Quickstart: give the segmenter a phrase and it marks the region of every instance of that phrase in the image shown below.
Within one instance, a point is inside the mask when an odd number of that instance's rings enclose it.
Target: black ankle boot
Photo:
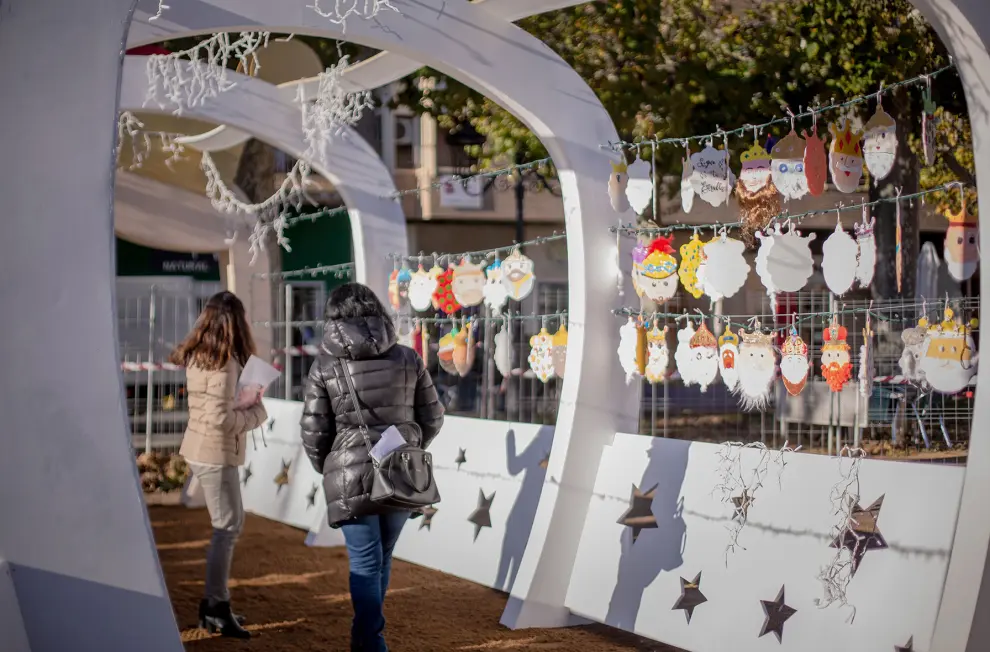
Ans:
[[[230,602],[219,602],[211,606],[207,603],[199,624],[210,633],[220,632],[221,636],[242,639],[248,639],[252,636],[247,630],[243,629],[231,611]]]
[[[199,605],[198,618],[198,622],[202,622],[207,614],[208,606],[208,600],[204,598],[201,601]],[[233,618],[239,625],[243,625],[247,622],[245,616],[233,613]]]

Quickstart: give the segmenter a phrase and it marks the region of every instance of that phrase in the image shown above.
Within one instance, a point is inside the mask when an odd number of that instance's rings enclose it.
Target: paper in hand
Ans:
[[[279,378],[281,372],[258,357],[252,355],[246,363],[238,381],[235,408],[249,407],[255,403],[258,396],[263,393],[272,382]]]
[[[381,435],[380,439],[372,448],[370,452],[375,461],[379,462],[390,453],[407,442],[399,431],[394,425],[388,427]]]

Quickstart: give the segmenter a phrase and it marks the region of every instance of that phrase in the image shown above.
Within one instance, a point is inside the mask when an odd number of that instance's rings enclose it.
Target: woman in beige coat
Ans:
[[[243,526],[244,514],[241,498],[238,467],[244,463],[247,432],[262,425],[267,418],[260,392],[249,406],[235,407],[236,386],[241,369],[256,351],[242,302],[231,292],[221,292],[210,298],[191,332],[172,354],[172,363],[185,366],[189,413],[188,424],[180,450],[201,486],[212,522],[213,532],[207,556],[205,596],[199,605],[200,626],[212,632],[218,631],[224,636],[247,639],[251,634],[241,627],[241,619],[231,612],[228,584],[234,546]]]

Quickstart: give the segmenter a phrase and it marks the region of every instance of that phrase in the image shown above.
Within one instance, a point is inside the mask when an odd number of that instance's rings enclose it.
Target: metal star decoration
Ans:
[[[421,511],[423,515],[419,526],[419,530],[426,529],[431,532],[432,519],[438,510],[431,506],[429,506],[422,509]]]
[[[241,481],[242,486],[246,486],[247,483],[253,474],[251,467],[251,463],[248,463],[244,470],[244,472]]]
[[[277,494],[280,493],[281,489],[289,483],[289,472],[291,464],[291,459],[288,463],[283,458],[282,465],[282,470],[275,476],[274,481],[277,486]]]
[[[748,510],[752,505],[754,501],[754,497],[748,493],[748,489],[744,489],[741,495],[730,498],[734,506],[734,512],[731,520],[740,520],[745,521],[748,517]]]
[[[852,552],[852,571],[854,575],[867,551],[884,549],[888,547],[877,523],[884,498],[882,494],[878,499],[865,510],[858,503],[854,505],[849,523],[829,546],[833,548],[844,548]]]
[[[656,484],[644,493],[633,484],[629,508],[618,519],[617,523],[632,528],[632,540],[634,544],[642,529],[657,528],[657,521],[652,512],[652,503],[655,496]]]
[[[312,507],[314,507],[318,490],[318,484],[314,482],[310,491],[307,495],[307,510]]]
[[[491,524],[490,509],[495,496],[495,491],[490,496],[486,497],[483,491],[479,489],[479,495],[478,506],[474,512],[468,518],[469,522],[473,523],[475,527],[474,532],[474,540],[476,541],[482,528],[491,528]]]
[[[694,609],[698,606],[707,601],[707,599],[700,591],[701,572],[690,582],[680,577],[681,589],[681,595],[671,610],[684,610],[687,623],[690,624]]]
[[[785,590],[783,584],[775,600],[771,601],[761,600],[762,607],[765,614],[765,619],[759,635],[761,637],[772,632],[776,637],[778,642],[782,642],[782,636],[784,624],[788,619],[796,613],[797,610],[785,604]]]
[[[459,452],[456,459],[455,458],[455,463],[459,469],[462,464],[466,463],[466,449],[459,449]]]
[[[895,652],[913,652],[913,635],[908,641],[906,645],[902,647],[903,646],[895,646]]]

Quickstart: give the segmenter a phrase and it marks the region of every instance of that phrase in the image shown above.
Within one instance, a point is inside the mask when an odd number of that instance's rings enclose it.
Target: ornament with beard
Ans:
[[[833,137],[830,149],[829,165],[835,187],[843,193],[851,193],[857,190],[862,178],[864,163],[862,152],[862,135],[860,131],[853,132],[849,121],[844,118],[837,123],[830,124],[829,129]]]
[[[507,302],[508,298],[508,293],[506,288],[502,281],[502,276],[501,261],[497,259],[486,269],[486,281],[483,291],[485,305],[489,307],[493,315],[499,315]]]
[[[669,364],[669,351],[666,343],[667,325],[661,330],[654,324],[653,328],[647,333],[648,355],[646,366],[646,379],[653,384],[665,381]]]
[[[411,306],[417,311],[427,311],[431,306],[431,300],[437,285],[437,275],[425,271],[421,264],[416,272],[412,273],[408,289],[408,295]],[[443,271],[436,268],[438,273]]]
[[[792,327],[790,332],[782,347],[782,356],[780,366],[782,381],[785,388],[789,395],[798,397],[806,385],[810,367],[808,356],[808,346],[798,334],[796,330]]]
[[[876,187],[891,171],[894,164],[897,147],[896,124],[893,118],[878,104],[876,112],[864,126],[863,153],[867,167]]]
[[[751,333],[740,330],[739,335],[742,341],[737,359],[738,377],[738,384],[735,392],[739,397],[741,408],[746,411],[757,409],[762,410],[769,404],[776,372],[776,357],[771,336],[758,331]]]
[[[699,386],[702,393],[706,392],[708,387],[716,380],[719,368],[717,343],[715,337],[703,322],[701,326],[689,341],[691,362],[694,369],[693,378]]]
[[[756,193],[770,182],[771,174],[771,158],[767,148],[755,142],[752,147],[740,154],[741,168],[737,189],[741,187],[751,193]]]
[[[535,284],[534,264],[532,260],[523,254],[517,247],[501,264],[502,283],[511,299],[520,301],[531,293]]]
[[[734,391],[738,383],[738,371],[735,364],[739,354],[739,337],[727,327],[718,340],[719,346],[719,371],[726,387],[730,391]]]
[[[919,364],[927,382],[935,391],[946,394],[954,394],[965,390],[977,372],[978,356],[969,326],[954,318],[953,310],[946,308],[943,323],[928,327],[923,347],[924,353]],[[919,325],[927,324],[926,320],[922,320]]]
[[[806,141],[793,130],[774,146],[772,152],[773,160],[771,165],[772,181],[786,200],[799,199],[807,194],[809,190],[804,164]]]
[[[962,207],[958,214],[950,211],[946,213],[949,223],[944,243],[944,255],[946,266],[950,274],[955,280],[962,282],[971,278],[976,271],[979,262],[978,233],[978,224],[977,219],[969,215],[964,201]]]
[[[841,392],[846,383],[852,378],[852,366],[849,346],[846,340],[847,336],[847,329],[834,321],[823,333],[823,342],[821,360],[821,373],[833,392]]]
[[[925,328],[919,327],[905,329],[901,334],[901,339],[904,345],[903,351],[898,363],[902,374],[907,380],[919,383],[925,383],[925,376],[921,366],[921,360],[924,354]]]
[[[467,307],[479,305],[483,302],[485,293],[486,279],[482,264],[473,264],[465,257],[459,264],[453,267],[452,283],[451,284],[454,297],[461,306]]]
[[[677,332],[677,338],[678,344],[674,354],[676,367],[682,381],[685,386],[689,386],[697,383],[696,376],[696,369],[690,345],[691,340],[694,336],[696,331],[689,319],[687,324]]]

